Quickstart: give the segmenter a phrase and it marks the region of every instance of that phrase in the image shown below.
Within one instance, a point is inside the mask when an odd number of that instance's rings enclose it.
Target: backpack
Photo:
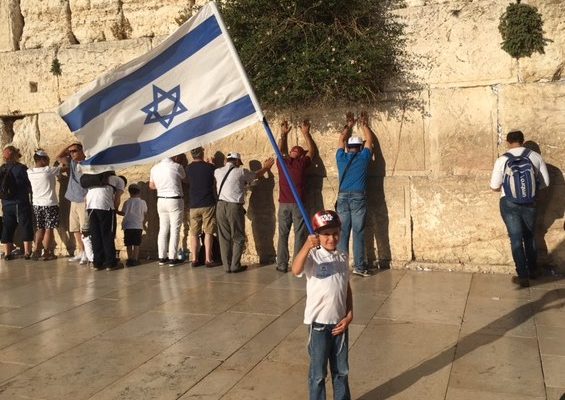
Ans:
[[[107,171],[96,174],[83,174],[80,178],[80,183],[83,188],[86,189],[97,187],[101,187],[109,185],[109,177],[113,175],[113,171]]]
[[[17,190],[16,183],[15,179],[11,171],[11,168],[5,165],[0,168],[0,199],[4,200],[8,200],[13,198]]]
[[[535,169],[529,157],[531,150],[525,149],[521,155],[515,156],[510,153],[504,154],[508,159],[505,165],[503,181],[502,185],[504,189],[505,195],[511,202],[518,204],[530,204],[534,202],[536,193],[537,179]]]

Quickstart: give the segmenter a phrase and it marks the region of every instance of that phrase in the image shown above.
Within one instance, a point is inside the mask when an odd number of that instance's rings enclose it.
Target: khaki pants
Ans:
[[[226,272],[235,271],[241,269],[241,257],[245,247],[245,211],[242,204],[219,201],[216,207],[216,217],[218,229],[218,235],[222,260]]]

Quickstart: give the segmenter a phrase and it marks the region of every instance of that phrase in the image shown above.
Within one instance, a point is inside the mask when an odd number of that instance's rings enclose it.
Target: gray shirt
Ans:
[[[69,167],[69,180],[67,190],[65,194],[65,198],[72,202],[79,203],[85,201],[87,190],[83,188],[80,184],[80,178],[82,174],[79,170],[79,164],[72,160]]]

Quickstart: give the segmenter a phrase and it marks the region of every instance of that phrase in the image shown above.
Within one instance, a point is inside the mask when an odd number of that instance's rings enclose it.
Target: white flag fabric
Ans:
[[[83,169],[92,171],[110,168],[118,168],[155,161],[181,153],[224,137],[262,120],[263,115],[215,4],[211,1],[163,42],[146,54],[98,78],[63,103],[59,108],[59,113],[79,141],[83,144],[86,160],[81,163]]]

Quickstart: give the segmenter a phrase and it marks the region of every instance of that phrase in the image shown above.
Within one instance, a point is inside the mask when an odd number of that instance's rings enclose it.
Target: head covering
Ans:
[[[226,157],[226,159],[236,159],[241,161],[241,157],[240,153],[234,152],[229,152]]]
[[[202,158],[204,154],[204,150],[202,147],[198,147],[196,148],[191,150],[190,152],[192,157],[195,158]]]
[[[39,149],[35,151],[35,155],[38,157],[48,157],[48,155],[46,151],[41,149]]]
[[[340,227],[341,223],[340,219],[338,215],[335,211],[329,210],[324,210],[318,212],[313,216],[311,221],[314,231],[317,232],[323,228],[336,227]]]
[[[362,146],[364,143],[363,139],[361,137],[353,136],[349,138],[347,144],[348,147],[355,146]]]

